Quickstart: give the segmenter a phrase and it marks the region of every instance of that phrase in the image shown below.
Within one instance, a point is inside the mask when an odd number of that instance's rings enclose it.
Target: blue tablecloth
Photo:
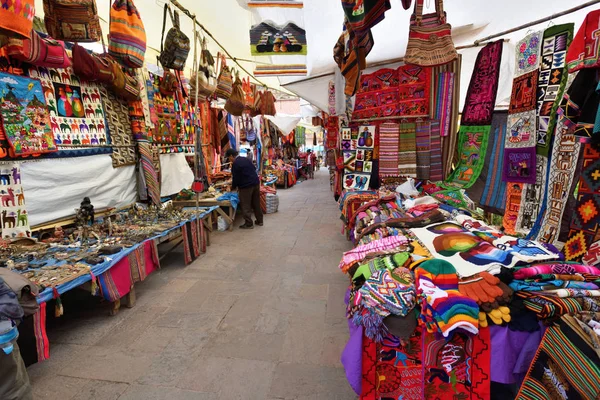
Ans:
[[[237,209],[238,206],[240,201],[239,196],[237,192],[229,192],[224,194],[216,199],[218,201],[229,201],[234,209]]]

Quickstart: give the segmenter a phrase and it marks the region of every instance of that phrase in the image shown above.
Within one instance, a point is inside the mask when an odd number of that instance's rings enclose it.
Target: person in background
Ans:
[[[247,157],[240,157],[237,151],[233,149],[228,149],[225,154],[227,159],[232,165],[231,171],[232,173],[232,190],[238,189],[239,194],[240,204],[245,222],[239,229],[254,229],[254,224],[252,218],[252,212],[253,210],[256,218],[256,225],[263,226],[263,214],[260,205],[260,181],[254,165]]]
[[[307,172],[308,176],[310,179],[314,179],[314,153],[312,153],[312,150],[307,150],[307,155],[306,159],[307,167]]]

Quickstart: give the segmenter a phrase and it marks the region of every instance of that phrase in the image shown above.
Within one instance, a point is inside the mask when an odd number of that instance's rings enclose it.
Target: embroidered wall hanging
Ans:
[[[600,44],[597,40],[597,36],[600,25],[600,10],[594,10],[588,14],[577,32],[572,45],[569,49],[566,57],[569,73],[573,73],[579,70],[587,68],[596,68],[600,63]]]
[[[580,261],[590,250],[590,246],[595,242],[600,241],[600,148],[591,143],[585,143],[583,153],[583,165],[579,183],[579,190],[577,198],[577,203],[573,220],[571,224],[569,238],[565,245],[564,252],[567,261]]]
[[[503,226],[507,234],[512,235],[516,235],[516,225],[521,205],[522,200],[523,184],[517,183],[503,183],[506,187],[506,203],[503,221]]]
[[[527,235],[533,228],[538,218],[544,200],[546,189],[548,165],[548,158],[537,154],[535,158],[536,162],[535,184],[527,184],[523,185],[522,197],[515,229],[519,233]]]
[[[509,106],[509,113],[511,114],[520,113],[536,109],[537,103],[537,88],[539,71],[537,69],[533,71],[515,78],[513,81],[511,100]]]
[[[374,147],[376,132],[376,126],[360,126],[358,129],[357,148],[356,157],[355,172],[362,172],[370,174],[373,169],[374,151]]]
[[[447,180],[444,185],[449,188],[470,188],[475,182],[481,172],[487,151],[490,130],[490,126],[460,126],[458,143],[459,159],[457,167]]]
[[[385,398],[409,400],[418,400],[423,398],[422,371],[422,344],[421,329],[417,328],[414,334],[404,343],[392,334],[388,334],[381,343],[376,343],[377,349],[376,375],[379,379],[379,383],[376,386],[377,393],[375,398]]]
[[[326,149],[338,149],[339,125],[339,117],[335,116],[330,116],[327,120],[327,132]]]
[[[251,27],[250,32],[251,55],[256,56],[274,56],[297,55],[307,55],[307,48],[306,31],[297,24],[293,22],[289,22],[282,27],[270,21],[265,21]]]
[[[1,121],[5,136],[11,147],[11,152],[15,157],[53,152],[57,150],[50,125],[48,108],[46,106],[41,84],[38,80],[0,72],[0,85]]]
[[[499,40],[488,44],[479,52],[469,86],[462,115],[461,125],[487,125],[491,124],[493,112],[495,106],[498,87],[500,69],[503,44],[503,40]]]
[[[21,175],[20,164],[16,163],[4,163],[0,164],[0,214],[2,237],[7,238],[30,237],[31,235],[25,203],[25,199],[23,189],[21,182]]]
[[[114,168],[130,165],[135,165],[136,161],[136,155],[132,132],[129,117],[129,110],[127,102],[116,96],[113,92],[109,91],[103,86],[99,91],[105,100],[105,107],[106,120],[113,147],[112,156],[112,164]]]
[[[361,76],[354,109],[353,119],[375,118],[393,116],[418,117],[429,117],[431,98],[430,94],[431,82],[431,69],[409,65],[404,65],[395,70],[389,69],[383,69],[371,74],[366,74]]]
[[[151,106],[151,114],[153,109],[156,116],[156,120],[153,132],[153,143],[165,145],[174,145],[178,144],[182,130],[181,123],[181,117],[179,111],[179,107],[174,96],[167,96],[160,93],[159,87],[161,78],[151,74],[151,79],[153,79],[153,92]]]
[[[416,137],[416,123],[401,123],[399,129],[399,137],[398,160],[399,158],[398,172],[399,176],[416,178],[417,168]]]
[[[539,58],[540,50],[542,39],[542,32],[538,31],[530,34],[516,44],[515,75],[517,77],[528,73],[538,69],[540,61]]]
[[[565,25],[554,26],[544,31],[542,50],[542,56],[538,81],[538,116],[537,149],[538,153],[547,157],[550,149],[550,143],[556,124],[556,112],[559,106],[564,93],[564,89],[567,81],[566,52],[572,38],[574,26],[573,24],[563,24]]]
[[[437,75],[437,82],[436,107],[434,118],[440,121],[440,135],[443,137],[450,135],[452,119],[454,98],[455,80],[455,72],[442,72]]]
[[[508,130],[505,144],[505,148],[528,147],[536,146],[536,110],[513,114],[509,114],[508,121]]]
[[[40,67],[29,69],[30,77],[40,79],[50,117],[50,124],[60,156],[77,156],[104,153],[109,153],[112,149],[105,147],[111,143],[106,130],[102,99],[99,86],[97,84],[79,80],[70,67],[65,69],[56,69]],[[76,146],[85,144],[86,148],[65,147],[60,145]]]
[[[536,147],[530,147],[528,148],[517,148],[505,149],[503,165],[503,181],[506,182],[529,183],[536,183]]]

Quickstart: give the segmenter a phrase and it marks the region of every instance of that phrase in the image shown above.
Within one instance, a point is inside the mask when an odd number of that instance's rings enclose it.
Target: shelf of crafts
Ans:
[[[92,275],[97,277],[109,270],[130,254],[149,241],[156,240],[160,241],[161,239],[168,238],[170,234],[182,228],[187,222],[195,220],[197,216],[193,215],[190,219],[182,221],[177,225],[159,234],[149,238],[129,248],[125,249],[120,252],[107,257],[105,262],[92,266],[89,273],[79,276],[72,280],[63,284],[58,285],[55,288],[59,295],[67,292],[75,288],[92,280]],[[50,301],[55,297],[53,287],[47,287],[44,291],[40,293],[37,299],[38,303],[44,303]],[[198,217],[201,220],[207,217],[220,207],[215,206],[203,208]]]

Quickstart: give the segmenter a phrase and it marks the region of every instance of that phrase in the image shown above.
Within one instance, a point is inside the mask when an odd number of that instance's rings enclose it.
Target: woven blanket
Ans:
[[[440,134],[441,122],[431,121],[430,126],[430,157],[431,161],[430,174],[430,181],[437,182],[443,180],[444,178],[442,159],[442,146]]]
[[[450,189],[455,188],[468,188],[472,186],[479,176],[483,168],[488,145],[490,130],[490,126],[460,126],[458,144],[459,160],[456,169],[444,183],[444,186]]]
[[[568,275],[591,274],[597,275],[600,274],[600,269],[595,267],[577,264],[578,263],[562,263],[559,262],[555,263],[544,263],[538,264],[528,267],[518,269],[514,274],[514,278],[522,280],[529,279],[541,274],[555,274]]]
[[[384,123],[379,126],[380,138],[380,157],[379,170],[380,178],[391,177],[397,177],[399,172],[399,155],[398,151],[399,147],[399,125],[394,123]]]
[[[436,104],[437,106],[435,115],[435,119],[440,121],[440,136],[445,137],[449,135],[452,121],[452,109],[454,100],[455,74],[454,72],[441,72],[438,76],[437,93]]]
[[[379,385],[377,370],[377,363],[378,355],[376,342],[363,335],[362,362],[362,380],[360,400],[374,400],[378,399],[377,394],[377,389]]]
[[[398,153],[399,163],[398,167],[400,176],[416,178],[417,172],[416,134],[416,124],[412,123],[402,123],[400,126],[399,142]]]
[[[555,399],[596,399],[600,397],[600,358],[596,352],[589,333],[585,332],[573,317],[565,316],[556,324],[549,327],[544,336],[517,397],[520,400]]]
[[[422,370],[422,344],[421,331],[418,329],[404,345],[398,338],[390,334],[380,343],[377,343],[376,348],[377,359],[376,362],[376,369],[379,382],[377,386],[375,398],[380,399],[388,398],[393,399],[414,400],[419,400],[423,399]]]
[[[479,126],[491,124],[497,93],[503,46],[504,40],[489,43],[481,49],[477,57],[467,93],[461,120],[461,125],[474,125]]]
[[[418,122],[416,128],[416,141],[417,163],[417,179],[426,180],[430,180],[431,160],[431,151],[430,153],[431,145],[431,122]]]
[[[524,306],[529,310],[535,313],[539,319],[552,321],[566,314],[573,315],[583,311],[600,312],[600,297],[570,297],[564,298],[544,295],[523,291],[519,291],[514,294],[523,299]]]

